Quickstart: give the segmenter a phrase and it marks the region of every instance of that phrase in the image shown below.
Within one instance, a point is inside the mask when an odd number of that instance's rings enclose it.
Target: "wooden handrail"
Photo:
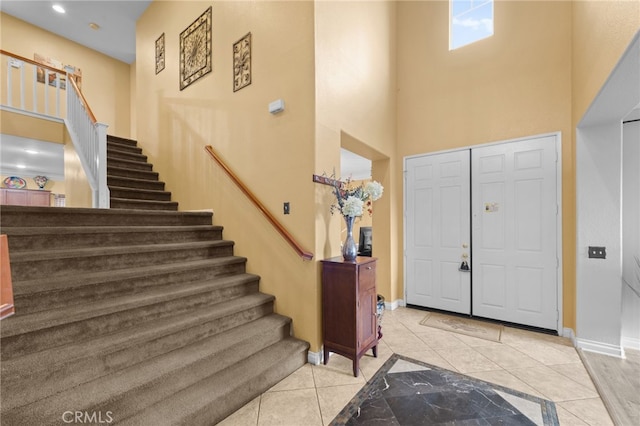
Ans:
[[[3,234],[0,237],[0,266],[1,264],[0,273],[0,320],[15,313],[11,273],[10,268],[10,260],[9,256],[7,235]]]
[[[250,200],[265,216],[271,224],[283,237],[303,260],[312,260],[314,256],[313,253],[304,250],[301,246],[291,235],[246,186],[240,180],[237,176],[226,164],[222,159],[215,151],[212,146],[208,145],[204,148],[209,154],[223,169],[231,179]]]
[[[70,78],[71,85],[73,86],[75,91],[78,95],[78,96],[86,111],[93,124],[97,124],[97,121],[89,105],[81,91],[79,89],[76,83],[74,78]]]
[[[63,70],[43,64],[19,55],[0,49],[0,53],[4,55],[12,57],[21,61],[23,61],[39,67],[48,69],[57,73],[65,74],[68,72],[65,70]]]
[[[0,49],[0,54],[14,58],[41,68],[44,68],[57,73],[68,75],[67,71],[63,70],[43,64],[19,55]],[[98,123],[84,96],[78,87],[72,74],[68,74],[72,77],[69,80],[74,88],[93,123]]]

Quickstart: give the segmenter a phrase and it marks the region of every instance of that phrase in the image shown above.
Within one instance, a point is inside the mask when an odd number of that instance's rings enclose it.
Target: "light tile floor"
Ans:
[[[378,358],[373,358],[369,351],[360,361],[361,375],[353,378],[351,361],[333,353],[328,364],[318,366],[307,364],[223,421],[222,426],[250,425],[307,426],[327,426],[394,352],[409,357],[555,402],[560,425],[614,425],[576,351],[568,339],[507,327],[503,330],[501,344],[420,325],[427,312],[408,308],[399,308],[393,311],[385,311],[383,319],[383,337],[378,346]]]

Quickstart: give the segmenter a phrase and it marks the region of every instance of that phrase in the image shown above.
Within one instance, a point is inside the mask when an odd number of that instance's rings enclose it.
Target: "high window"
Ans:
[[[453,50],[493,35],[493,0],[450,0],[450,44],[449,49]]]

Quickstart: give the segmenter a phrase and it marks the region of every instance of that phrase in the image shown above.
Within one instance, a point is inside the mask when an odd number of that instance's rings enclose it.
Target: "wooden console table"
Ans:
[[[32,190],[24,189],[0,188],[0,205],[41,206],[51,206],[51,192],[46,190]]]
[[[357,257],[355,261],[345,261],[341,256],[333,258],[322,260],[322,297],[324,364],[328,363],[330,351],[345,356],[353,361],[353,373],[356,378],[359,373],[359,361],[366,351],[372,349],[373,355],[377,358],[378,332],[376,310],[377,304],[376,281],[376,258],[368,257]]]

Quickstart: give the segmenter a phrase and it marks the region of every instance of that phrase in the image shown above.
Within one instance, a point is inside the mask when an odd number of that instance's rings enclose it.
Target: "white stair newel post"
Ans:
[[[98,208],[110,208],[110,192],[107,185],[107,125],[102,123],[96,123],[95,126],[98,137],[98,155],[96,159],[97,163],[98,181]]]

